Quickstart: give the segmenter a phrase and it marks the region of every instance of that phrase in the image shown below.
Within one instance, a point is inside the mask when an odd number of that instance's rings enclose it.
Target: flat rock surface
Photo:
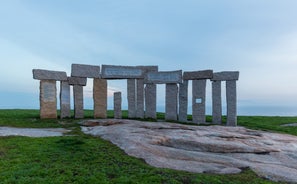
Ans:
[[[213,173],[224,174],[239,173],[245,168],[249,167],[260,176],[275,181],[297,182],[297,137],[284,134],[271,133],[247,129],[243,127],[203,126],[193,126],[161,122],[145,122],[130,120],[108,120],[88,121],[82,122],[82,131],[87,134],[98,136],[110,141],[121,148],[128,154],[135,157],[142,158],[149,164],[156,167],[173,169],[201,173]]]
[[[0,136],[18,136],[37,137],[48,137],[59,136],[63,136],[63,134],[68,132],[71,130],[67,130],[62,128],[20,128],[4,127],[0,127]]]

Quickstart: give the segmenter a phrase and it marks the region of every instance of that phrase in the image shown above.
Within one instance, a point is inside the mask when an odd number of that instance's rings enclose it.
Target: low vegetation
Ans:
[[[151,167],[142,160],[128,156],[120,149],[109,142],[97,137],[92,137],[81,133],[77,122],[80,120],[69,119],[39,120],[39,110],[0,110],[0,126],[45,128],[46,127],[59,127],[68,128],[73,130],[71,134],[76,136],[71,136],[44,138],[15,137],[13,136],[0,138],[0,183],[199,183],[203,184],[212,183],[273,183],[273,182],[257,177],[255,173],[247,168],[243,173],[231,175],[199,174]],[[281,124],[292,123],[297,122],[297,117],[274,117],[247,116],[243,117],[238,117],[238,125],[251,128],[297,135],[297,127],[282,127]],[[85,111],[86,118],[92,118],[93,111]],[[108,111],[108,117],[112,117],[114,112]],[[164,117],[164,114],[158,112],[158,118]],[[124,110],[123,114],[126,118],[128,113]],[[211,117],[207,117],[207,121],[211,121]]]

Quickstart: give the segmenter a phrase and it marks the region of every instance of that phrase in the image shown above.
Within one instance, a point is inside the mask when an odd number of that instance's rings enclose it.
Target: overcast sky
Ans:
[[[37,0],[1,0],[0,5],[0,108],[39,108],[39,81],[32,79],[32,68],[65,71],[70,75],[71,63],[76,63],[96,65],[106,64],[119,65],[159,65],[159,70],[180,70],[187,71],[212,69],[216,72],[223,71],[240,71],[240,77],[238,83],[238,97],[239,115],[241,108],[252,106],[261,108],[270,107],[290,107],[291,115],[297,115],[297,0],[174,0]],[[109,87],[111,91],[126,91],[125,83],[110,82]],[[86,95],[91,94],[91,87],[89,83],[85,90]],[[157,90],[161,97],[165,91]],[[243,114],[249,114],[246,110]]]

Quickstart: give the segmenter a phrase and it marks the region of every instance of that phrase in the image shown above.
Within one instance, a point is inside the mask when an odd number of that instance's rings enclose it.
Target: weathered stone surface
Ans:
[[[207,79],[211,79],[213,76],[213,70],[202,70],[200,71],[184,72],[183,77],[184,80],[192,80]]]
[[[184,80],[179,86],[179,109],[178,120],[181,122],[186,122],[187,120],[188,103],[188,80]]]
[[[146,84],[145,91],[145,117],[147,118],[151,118],[155,119],[157,118],[156,113],[156,99],[157,101],[156,95],[156,91],[157,87],[156,84]]]
[[[39,80],[50,80],[63,81],[67,80],[67,76],[66,72],[58,71],[43,70],[39,69],[34,69],[32,70],[33,74],[33,78]]]
[[[178,88],[177,84],[166,84],[166,92],[165,109],[165,119],[168,120],[177,120],[177,108]]]
[[[71,117],[70,110],[70,86],[68,82],[69,81],[61,81],[60,86],[60,109],[61,115],[60,113],[60,118],[66,118]]]
[[[122,110],[121,106],[122,102],[121,92],[115,92],[114,95],[114,118],[117,119],[121,119],[122,117]]]
[[[87,78],[77,77],[68,77],[68,82],[70,85],[74,85],[85,86],[87,85]]]
[[[131,118],[135,118],[136,116],[136,79],[128,79],[127,82],[127,90],[128,106],[128,117]]]
[[[46,119],[57,118],[57,107],[56,88],[56,81],[54,80],[41,80],[40,83],[40,118],[42,119]]]
[[[149,72],[154,72],[152,71],[157,72],[158,70],[158,66],[137,66],[135,67],[139,68],[143,70],[143,74],[145,74]]]
[[[201,79],[203,80],[193,80],[192,83],[192,115],[193,123],[198,123],[196,124],[204,123],[206,122],[205,109],[206,90],[206,79]]]
[[[176,124],[172,123],[144,122],[129,120],[100,120],[99,125],[105,125],[106,126],[82,127],[83,132],[96,136],[101,136],[102,138],[110,141],[121,148],[129,155],[144,159],[147,163],[155,167],[176,169],[199,173],[210,173],[229,174],[241,172],[242,168],[250,167],[254,171],[260,176],[274,181],[297,182],[297,137],[283,134],[270,133],[247,129],[242,127],[202,126],[192,126]]]
[[[102,78],[109,79],[130,79],[130,78],[134,79],[139,78],[143,78],[143,71],[142,69],[135,66],[125,66],[107,65],[102,65],[102,69],[101,74],[102,72]]]
[[[70,85],[75,85],[86,86],[87,82],[87,78],[75,77],[68,77],[68,81]]]
[[[4,127],[0,127],[0,136],[17,136],[36,137],[48,137],[59,136],[63,136],[64,133],[67,133],[71,131],[63,128],[20,128]]]
[[[83,86],[78,85],[74,85],[73,87],[74,101],[74,117],[78,119],[83,118],[84,118],[83,100]]]
[[[226,71],[222,72],[219,72],[213,73],[213,78],[210,80],[217,81],[223,81],[234,80],[238,80],[239,78],[239,72],[237,71]]]
[[[136,102],[137,100],[136,107],[136,117],[139,118],[144,118],[144,83],[143,79],[137,79],[136,82],[137,86],[136,87],[137,91],[137,95]]]
[[[72,64],[71,69],[71,76],[74,77],[91,78],[100,78],[100,66],[90,65],[76,64]]]
[[[145,75],[144,82],[144,83],[163,84],[178,83],[182,83],[182,71],[180,70],[176,71],[172,71],[160,72],[149,72]]]
[[[226,81],[226,92],[227,110],[227,121],[226,125],[229,126],[236,126],[237,124],[237,100],[236,85],[236,81],[234,80],[230,81]]]
[[[221,87],[221,81],[212,81],[212,122],[216,124],[221,124],[222,122],[222,104]]]
[[[94,78],[93,83],[93,91],[94,109],[94,118],[106,118],[107,116],[107,80],[104,79]]]

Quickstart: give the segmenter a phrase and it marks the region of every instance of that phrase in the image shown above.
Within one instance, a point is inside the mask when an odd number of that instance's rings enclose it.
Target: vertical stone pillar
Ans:
[[[136,79],[128,79],[127,82],[127,90],[128,106],[128,117],[131,118],[135,118],[136,116]]]
[[[136,117],[139,118],[144,118],[144,80],[142,79],[138,79],[136,80],[137,84],[137,88],[136,86],[137,92],[137,97],[136,101],[137,99],[136,108]]]
[[[61,81],[60,84],[60,112],[61,110],[60,116],[61,120],[63,118],[67,118],[71,117],[70,108],[70,86],[68,81]]]
[[[219,124],[223,123],[222,122],[222,105],[221,88],[221,81],[212,81],[212,123]]]
[[[188,101],[188,80],[184,80],[183,83],[179,84],[180,88],[179,86],[179,111],[178,120],[181,122],[186,122],[187,120]]]
[[[145,91],[145,117],[147,118],[151,118],[156,119],[156,88],[157,90],[156,84],[146,84]]]
[[[107,116],[107,80],[104,79],[94,78],[93,83],[93,90],[94,108],[94,118],[106,118]]]
[[[121,119],[122,117],[122,110],[121,105],[122,101],[121,96],[121,92],[115,92],[114,95],[114,118],[117,119]]]
[[[84,118],[83,101],[83,86],[77,85],[73,85],[74,102],[74,117],[77,118]]]
[[[204,80],[193,80],[192,83],[192,96],[193,94],[192,101],[192,113],[193,123],[197,123],[197,124],[206,122],[205,109],[205,105],[206,87],[206,79],[202,79]]]
[[[236,80],[227,80],[226,83],[226,91],[227,109],[227,126],[236,126],[237,124],[237,102],[236,85]]]
[[[168,83],[170,84],[166,84],[166,102],[165,111],[165,119],[168,120],[177,120],[177,102],[178,88],[177,84],[172,84]]]
[[[54,80],[41,80],[40,83],[40,118],[43,119],[57,118],[57,107],[56,88],[56,81]]]

